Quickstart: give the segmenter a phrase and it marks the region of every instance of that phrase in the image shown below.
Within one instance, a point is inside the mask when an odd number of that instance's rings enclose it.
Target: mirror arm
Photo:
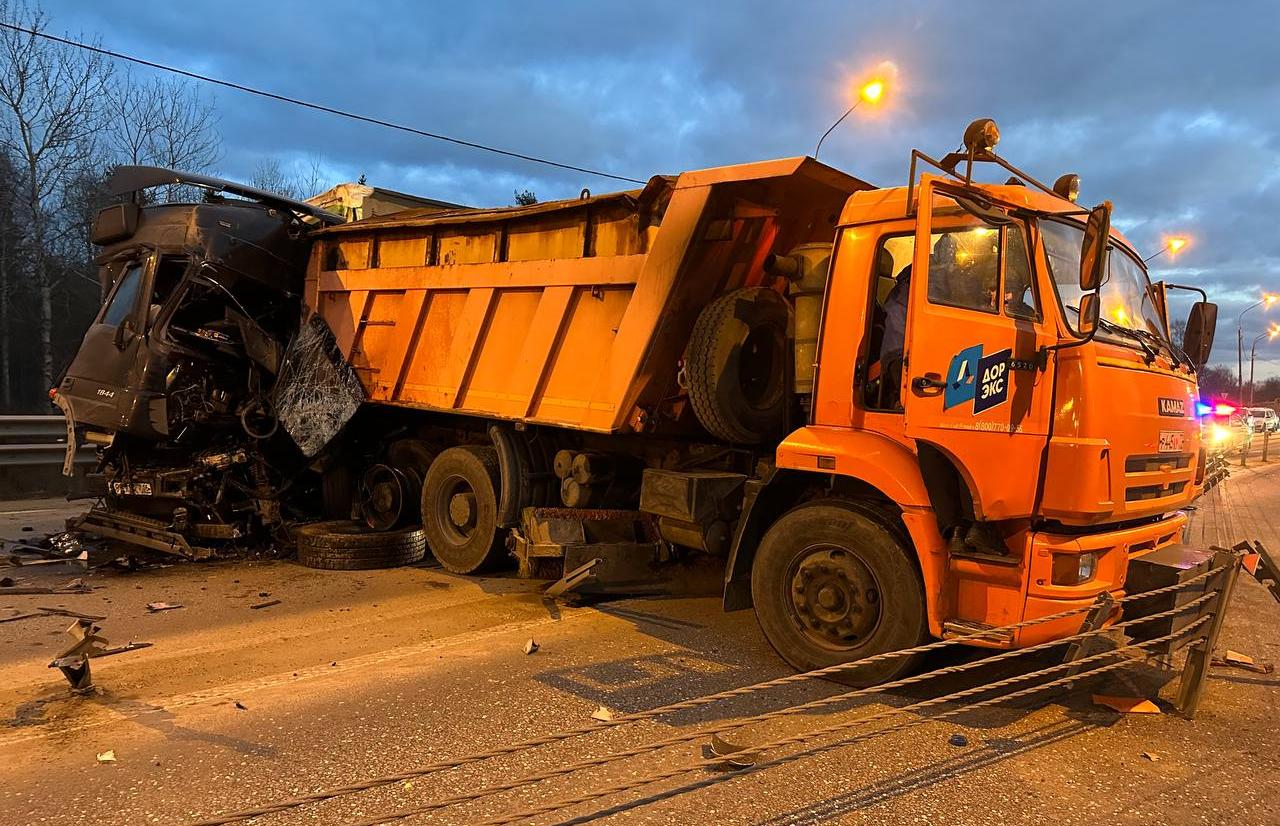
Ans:
[[[1165,282],[1165,288],[1196,292],[1200,295],[1203,302],[1208,303],[1208,299],[1206,291],[1200,287],[1170,283],[1171,282]]]

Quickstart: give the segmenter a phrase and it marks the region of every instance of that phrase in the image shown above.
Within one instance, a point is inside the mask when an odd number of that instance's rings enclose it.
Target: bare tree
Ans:
[[[295,187],[295,182],[290,175],[285,173],[278,158],[274,157],[267,157],[260,161],[256,166],[249,183],[251,187],[272,192],[288,198],[298,198],[298,193]]]
[[[27,232],[26,245],[31,279],[37,298],[39,326],[39,375],[44,388],[51,387],[54,377],[53,329],[53,290],[57,284],[50,271],[48,249],[50,230],[64,206],[61,200],[72,179],[93,165],[102,121],[102,103],[108,91],[112,67],[98,54],[44,40],[33,34],[5,29],[0,31],[0,110],[3,114],[0,143],[14,158]],[[24,27],[36,32],[46,29],[48,18],[36,7],[0,4],[0,18],[19,21]]]
[[[120,163],[153,165],[190,172],[201,173],[211,170],[222,157],[222,147],[212,98],[205,98],[194,84],[182,79],[158,78],[143,81],[126,72],[111,85],[106,104],[111,116],[111,128],[107,133],[107,141],[113,158]],[[163,201],[194,200],[196,194],[191,187],[175,185],[163,187]]]
[[[515,204],[521,206],[526,206],[538,203],[538,198],[532,190],[526,189],[514,191]]]

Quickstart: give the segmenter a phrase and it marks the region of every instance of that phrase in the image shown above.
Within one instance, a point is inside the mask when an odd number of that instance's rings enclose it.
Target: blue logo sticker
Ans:
[[[974,413],[978,414],[1008,400],[1009,388],[1009,363],[1012,356],[1012,349],[1007,349],[981,359],[978,363],[978,383],[974,405]]]
[[[1011,348],[983,357],[983,345],[977,344],[966,348],[955,355],[951,360],[944,390],[944,411],[972,400],[974,415],[983,412],[1008,401],[1010,372],[1013,362]]]
[[[967,347],[952,358],[948,371],[944,393],[944,410],[974,399],[976,392],[976,379],[982,354],[982,344]]]

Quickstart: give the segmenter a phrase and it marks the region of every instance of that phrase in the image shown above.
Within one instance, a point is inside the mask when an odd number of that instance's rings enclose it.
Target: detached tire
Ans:
[[[922,581],[901,541],[869,512],[848,501],[830,500],[802,505],[783,515],[765,534],[752,565],[752,592],[756,615],[766,638],[783,659],[800,671],[810,671],[883,653],[917,646],[927,639],[926,609]],[[920,656],[895,658],[835,675],[832,679],[854,686],[871,686],[896,678],[916,668]]]
[[[421,509],[424,530],[430,550],[443,567],[455,573],[470,574],[491,567],[501,556],[498,519],[499,465],[496,451],[492,447],[460,446],[442,451],[433,461],[423,483]]]
[[[383,532],[374,532],[362,524],[347,520],[336,520],[307,524],[294,532],[298,560],[302,565],[313,568],[333,570],[363,570],[393,567],[421,562],[425,556],[426,539],[422,529],[413,529]]]
[[[728,442],[749,444],[758,443],[780,432],[784,424],[788,397],[786,382],[788,357],[787,334],[790,309],[785,299],[774,290],[760,287],[740,289],[723,296],[703,309],[696,322],[685,355],[685,372],[690,400],[697,419],[709,433]]]

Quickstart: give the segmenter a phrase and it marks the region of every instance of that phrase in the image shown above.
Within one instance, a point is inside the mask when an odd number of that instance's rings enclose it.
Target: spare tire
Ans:
[[[779,434],[784,426],[788,399],[786,382],[789,353],[787,342],[790,308],[785,299],[774,290],[759,287],[739,289],[723,296],[704,308],[697,319],[684,358],[689,397],[697,419],[708,432],[723,440],[736,443],[759,443]]]
[[[424,532],[419,528],[375,533],[362,524],[347,520],[333,520],[305,525],[294,531],[298,561],[306,567],[333,570],[360,570],[393,567],[421,562],[425,557],[426,539]]]

